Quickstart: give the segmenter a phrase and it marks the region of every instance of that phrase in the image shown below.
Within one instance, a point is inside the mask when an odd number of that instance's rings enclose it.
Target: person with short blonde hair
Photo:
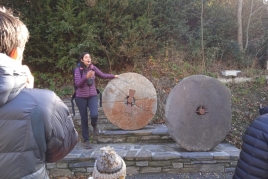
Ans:
[[[0,7],[0,179],[50,179],[46,170],[46,162],[54,163],[65,157],[74,147],[78,140],[78,136],[71,118],[68,107],[62,101],[53,91],[33,88],[34,79],[28,67],[22,64],[24,48],[29,38],[29,33],[27,28],[23,22],[18,18],[13,16],[12,12],[4,7]]]

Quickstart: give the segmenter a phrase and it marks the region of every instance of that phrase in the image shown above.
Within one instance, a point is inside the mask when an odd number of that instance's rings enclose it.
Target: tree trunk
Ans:
[[[205,71],[206,73],[206,64],[205,57],[204,52],[205,54],[204,49],[204,39],[203,34],[204,34],[203,30],[204,32],[203,23],[203,18],[204,8],[204,4],[203,0],[201,0],[201,4],[202,2],[201,7],[202,5],[201,12],[201,41],[202,55],[203,64],[203,68]]]
[[[238,37],[237,35],[238,43],[240,51],[243,51],[243,40],[242,25],[242,10],[243,0],[238,0],[238,11],[237,15],[238,29]]]
[[[249,28],[251,19],[253,12],[252,14],[253,8],[253,0],[251,1],[251,5],[250,12],[247,25],[246,34],[246,44],[244,50],[245,52],[247,50],[249,38]]]

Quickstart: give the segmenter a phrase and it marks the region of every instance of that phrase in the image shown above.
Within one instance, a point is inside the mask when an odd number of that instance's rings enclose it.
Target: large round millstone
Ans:
[[[103,92],[102,107],[105,114],[109,121],[118,127],[125,130],[134,130],[142,128],[148,124],[152,119],[156,113],[157,105],[157,97],[155,88],[149,80],[143,76],[136,73],[122,73],[119,77],[112,80],[108,83]]]
[[[214,78],[202,75],[194,75],[183,79],[173,88],[168,96],[165,109],[165,118],[169,133],[174,140],[183,148],[189,151],[208,151],[212,149],[217,145],[224,140],[230,129],[231,121],[231,91],[218,80]]]

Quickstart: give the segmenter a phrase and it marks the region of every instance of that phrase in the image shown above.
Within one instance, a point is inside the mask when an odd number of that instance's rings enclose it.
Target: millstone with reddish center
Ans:
[[[189,151],[208,151],[212,149],[217,145],[224,140],[230,129],[231,121],[231,91],[221,83],[221,82],[214,78],[202,75],[194,75],[183,79],[173,88],[168,96],[165,109],[165,118],[169,133],[174,140],[183,148]]]
[[[151,121],[154,116],[156,112],[157,106],[157,97],[155,89],[151,82],[143,76],[136,73],[124,73],[118,76],[120,77],[114,79],[110,81],[106,87],[103,92],[102,107],[105,114],[109,121],[118,127],[125,130],[135,130],[140,129],[147,125]]]

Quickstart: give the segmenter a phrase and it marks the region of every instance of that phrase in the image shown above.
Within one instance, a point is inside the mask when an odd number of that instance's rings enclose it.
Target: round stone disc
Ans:
[[[231,91],[218,80],[214,78],[202,75],[194,75],[183,79],[173,88],[168,96],[165,109],[165,120],[170,135],[181,147],[189,151],[208,151],[212,149],[217,145],[224,140],[230,129],[231,121]]]
[[[105,114],[109,121],[118,127],[125,130],[134,130],[142,128],[148,124],[152,119],[156,113],[157,105],[157,97],[155,88],[149,80],[143,76],[136,73],[122,73],[119,77],[112,80],[108,83],[103,92],[102,105],[103,110]],[[128,102],[128,98],[131,97],[130,90],[134,90],[134,96],[131,104]],[[129,105],[129,112],[126,112],[127,105]]]

